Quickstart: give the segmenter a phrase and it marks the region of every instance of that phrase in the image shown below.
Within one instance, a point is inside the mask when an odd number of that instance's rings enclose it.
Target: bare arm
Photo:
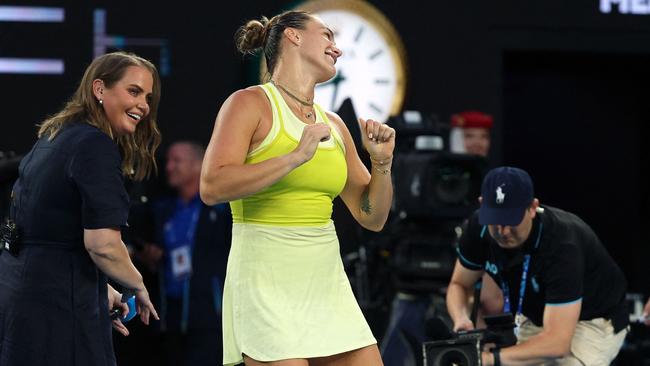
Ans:
[[[349,131],[338,115],[328,112],[328,117],[336,126],[346,146],[346,159],[348,174],[346,184],[340,196],[358,223],[366,229],[379,232],[383,227],[387,219],[392,204],[393,190],[390,170],[392,165],[393,151],[395,143],[395,133],[392,128],[377,122],[360,120],[361,135],[364,146],[371,156],[372,167],[369,173],[358,156],[353,140]],[[372,140],[368,137],[372,134]]]
[[[200,193],[202,200],[208,205],[239,199],[255,193],[275,183],[296,168],[312,158],[321,139],[329,137],[330,132],[328,126],[321,124],[309,125],[305,127],[302,137],[297,148],[289,154],[272,158],[256,164],[244,164],[249,151],[261,142],[270,130],[272,119],[272,112],[268,101],[263,91],[257,87],[234,92],[224,103],[217,117],[213,133],[204,158],[201,174]]]
[[[446,299],[448,312],[454,324],[453,331],[464,330],[472,330],[474,326],[470,319],[468,312],[468,293],[471,293],[474,285],[480,279],[484,272],[481,270],[476,271],[468,269],[462,266],[459,260],[457,260],[454,269],[447,291]]]
[[[139,290],[144,289],[144,286],[141,275],[130,260],[128,251],[121,239],[121,232],[117,229],[110,229],[102,229],[84,230],[84,239],[85,247],[91,258],[102,272],[122,285],[129,288]]]
[[[93,261],[102,272],[125,287],[136,290],[136,297],[138,300],[138,311],[144,324],[148,324],[149,318],[149,314],[153,314],[156,319],[158,319],[157,314],[150,300],[141,275],[132,263],[127,249],[121,238],[121,232],[116,228],[106,228],[100,229],[84,230],[84,241],[85,247]]]
[[[544,311],[543,328],[542,332],[526,341],[520,344],[502,349],[500,353],[500,357],[502,365],[536,365],[557,358],[563,357],[569,354],[572,340],[579,317],[581,309],[581,301],[569,304],[557,306],[546,306]],[[493,359],[492,355],[484,354],[482,359],[487,360],[484,364],[489,365],[493,365]]]

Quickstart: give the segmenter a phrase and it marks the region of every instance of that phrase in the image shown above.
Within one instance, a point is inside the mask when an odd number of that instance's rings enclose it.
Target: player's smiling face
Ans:
[[[320,18],[313,16],[305,25],[305,29],[297,30],[300,36],[300,44],[305,58],[319,70],[322,70],[323,75],[318,77],[319,83],[331,79],[336,73],[335,65],[338,58],[342,56],[342,52],[336,45],[333,32]]]

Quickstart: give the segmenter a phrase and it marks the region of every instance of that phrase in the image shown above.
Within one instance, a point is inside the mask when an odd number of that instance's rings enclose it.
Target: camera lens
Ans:
[[[445,366],[450,366],[454,365],[463,366],[470,366],[470,360],[467,354],[461,350],[457,349],[450,349],[440,354],[438,358],[436,365]]]

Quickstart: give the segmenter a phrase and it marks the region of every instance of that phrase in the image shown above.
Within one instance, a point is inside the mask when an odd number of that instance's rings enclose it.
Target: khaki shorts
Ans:
[[[595,318],[595,319],[584,321],[579,321],[576,327],[571,346],[571,355],[545,363],[542,365],[573,366],[609,366],[612,361],[617,355],[621,347],[628,332],[628,327],[615,334],[611,321],[603,318]],[[529,338],[541,332],[543,328],[535,325],[532,321],[525,319],[521,327],[518,338],[518,343],[524,342]]]

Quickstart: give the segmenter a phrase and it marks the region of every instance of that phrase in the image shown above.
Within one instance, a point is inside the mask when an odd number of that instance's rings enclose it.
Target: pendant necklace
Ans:
[[[308,99],[303,100],[303,99],[290,92],[289,90],[276,82],[272,80],[271,79],[271,83],[272,83],[283,91],[283,92],[296,101],[301,105],[307,107],[311,107],[312,109],[306,113],[303,114],[306,118],[311,120],[313,116],[313,106],[314,103]]]

